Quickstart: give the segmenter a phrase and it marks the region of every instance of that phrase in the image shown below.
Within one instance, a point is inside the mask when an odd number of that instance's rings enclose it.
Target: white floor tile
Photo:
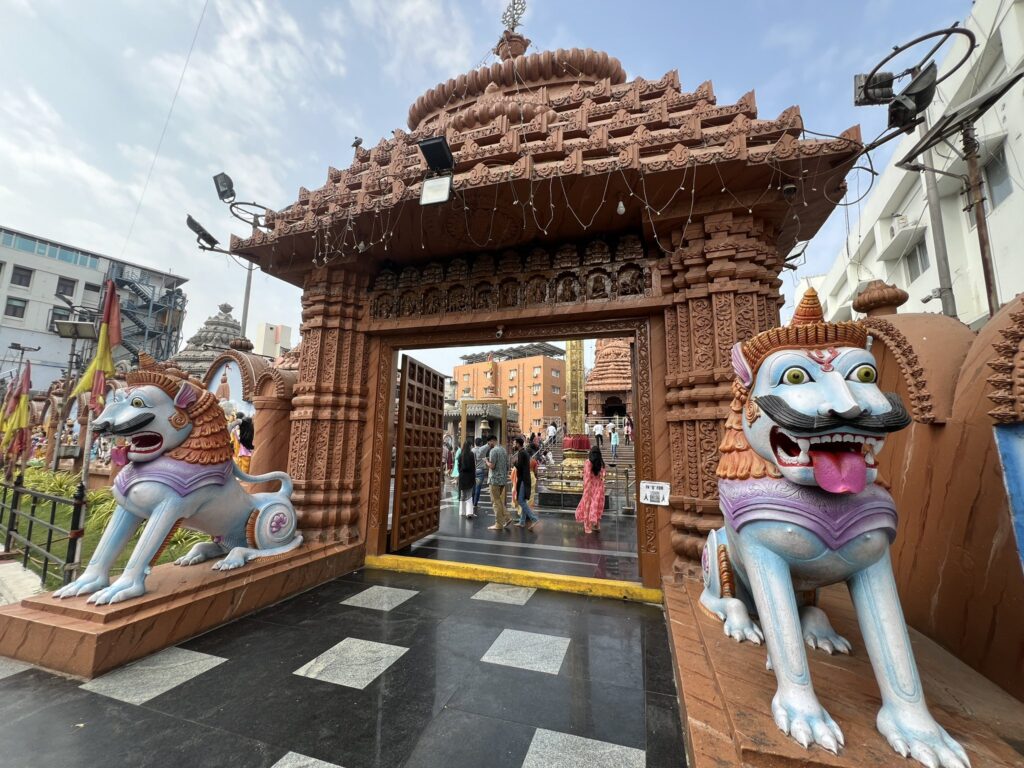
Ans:
[[[9,677],[32,667],[32,665],[28,663],[4,657],[0,657],[0,680]]]
[[[558,674],[570,642],[569,638],[510,629],[504,629],[485,654],[481,661],[551,674]]]
[[[171,647],[162,651],[96,678],[82,685],[83,689],[128,703],[141,704],[223,663],[226,659],[177,647]]]
[[[271,768],[341,768],[341,766],[323,761],[293,752],[289,752],[273,765]]]
[[[407,648],[353,638],[347,638],[295,671],[294,674],[362,690],[407,652]]]
[[[535,588],[524,587],[512,585],[495,583],[489,583],[471,597],[472,599],[483,600],[500,603],[519,605],[525,605],[535,592]]]
[[[644,750],[637,749],[563,733],[541,729],[537,729],[521,768],[644,768],[646,764],[646,755]]]
[[[377,585],[369,588],[345,600],[340,604],[384,611],[388,611],[403,603],[419,593],[415,590],[409,590]]]

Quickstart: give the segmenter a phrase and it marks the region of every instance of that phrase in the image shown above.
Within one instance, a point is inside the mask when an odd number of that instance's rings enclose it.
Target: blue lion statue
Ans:
[[[704,587],[700,602],[705,611],[724,622],[724,632],[735,640],[767,645],[769,667],[774,670],[778,687],[770,708],[777,726],[805,747],[815,743],[836,754],[845,743],[842,731],[816,698],[804,644],[828,652],[851,653],[851,644],[833,629],[825,612],[816,605],[819,588],[846,581],[883,700],[875,724],[895,752],[932,767],[967,768],[970,764],[964,749],[935,721],[927,708],[892,570],[889,547],[896,534],[897,514],[891,495],[877,481],[877,460],[887,434],[907,427],[911,419],[897,394],[881,392],[866,330],[859,322],[826,323],[815,291],[807,291],[788,326],[768,330],[733,348],[734,398],[722,445],[718,470],[720,503],[726,525],[710,534],[702,556]]]
[[[108,403],[93,425],[93,431],[128,440],[121,452],[127,464],[116,477],[113,490],[117,506],[86,569],[79,578],[53,593],[55,599],[90,594],[88,602],[103,605],[144,595],[147,572],[179,525],[209,534],[213,540],[197,544],[175,563],[186,566],[221,557],[212,567],[217,570],[233,570],[256,558],[279,555],[299,547],[303,541],[291,501],[292,482],[284,471],[250,477],[235,465],[225,416],[215,397],[192,382],[160,371],[144,370],[128,373],[126,389]],[[108,574],[117,557],[143,522],[147,522],[123,573],[111,584]],[[280,492],[249,495],[239,482],[281,481]]]

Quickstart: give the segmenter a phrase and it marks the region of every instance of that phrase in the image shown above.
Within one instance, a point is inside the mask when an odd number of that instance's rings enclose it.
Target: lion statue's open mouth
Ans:
[[[843,431],[801,436],[790,434],[778,426],[773,426],[770,433],[770,444],[780,466],[795,467],[812,467],[817,485],[832,493],[860,493],[866,485],[868,469],[877,469],[876,457],[884,446],[884,438]]]

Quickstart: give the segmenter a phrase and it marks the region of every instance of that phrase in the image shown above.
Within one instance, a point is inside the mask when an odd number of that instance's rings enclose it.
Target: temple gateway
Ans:
[[[253,471],[287,470],[303,546],[232,571],[155,567],[145,597],[114,607],[37,598],[0,610],[0,652],[89,678],[366,565],[395,564],[398,553],[439,530],[440,447],[451,424],[495,418],[500,406],[482,402],[446,415],[444,376],[416,360],[417,349],[598,339],[595,368],[568,396],[585,398],[588,417],[631,418],[635,428],[635,553],[643,599],[663,602],[670,616],[687,717],[735,723],[735,732],[691,726],[689,749],[702,755],[755,755],[776,737],[774,726],[736,716],[748,694],[738,656],[729,656],[697,608],[704,541],[723,524],[716,471],[735,393],[733,345],[780,325],[781,275],[793,246],[814,236],[845,192],[845,177],[863,147],[857,126],[824,138],[806,138],[799,107],[760,117],[753,90],[731,103],[718,103],[712,82],[682,83],[678,72],[629,80],[620,61],[591,48],[526,53],[529,39],[507,29],[496,46],[498,61],[431,87],[410,106],[406,125],[326,172],[322,185],[299,190],[295,203],[267,215],[264,226],[232,238],[232,249],[268,274],[302,289],[302,344],[287,365],[259,367],[245,349],[211,355],[197,348],[232,333],[228,306],[194,339],[184,362],[225,367],[200,373],[211,393],[234,372],[243,374],[243,400],[253,406],[256,436],[270,435],[253,456]],[[912,426],[890,437],[877,473],[891,489],[900,522],[891,558],[908,621],[937,655],[918,652],[926,677],[943,666],[931,660],[957,655],[961,676],[1024,697],[1024,588],[991,426],[1024,420],[1019,372],[1024,319],[1019,301],[992,319],[979,335],[944,315],[897,314],[900,295],[879,282],[858,299],[882,388],[903,397]],[[970,707],[951,695],[937,698],[970,733],[970,748],[996,743],[997,718],[965,713]],[[423,143],[440,139],[451,153],[450,168],[430,169]],[[641,503],[638,485],[664,482],[668,503]],[[450,188],[445,202],[420,201],[425,181],[439,179]],[[866,765],[851,751],[827,765]],[[779,761],[803,759],[788,740]],[[836,691],[854,683],[833,669]]]

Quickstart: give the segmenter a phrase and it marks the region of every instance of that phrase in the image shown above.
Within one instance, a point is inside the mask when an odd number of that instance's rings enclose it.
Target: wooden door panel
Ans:
[[[404,354],[402,358],[398,415],[399,421],[396,433],[396,468],[394,504],[390,542],[390,551],[397,551],[438,530],[443,478],[441,468],[444,407],[444,376]]]

